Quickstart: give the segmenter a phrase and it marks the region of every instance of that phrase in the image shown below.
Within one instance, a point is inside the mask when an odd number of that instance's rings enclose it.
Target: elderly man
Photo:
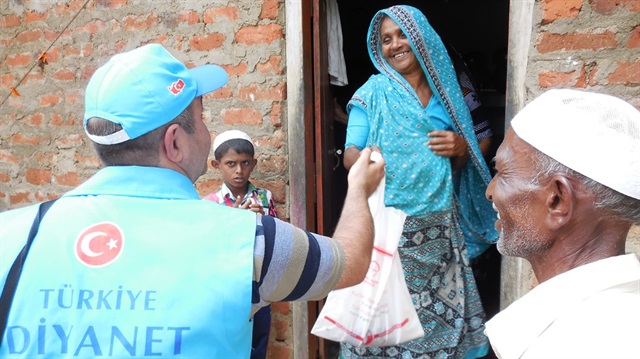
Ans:
[[[251,314],[271,302],[320,299],[332,289],[361,283],[369,266],[373,240],[373,224],[367,201],[384,174],[384,161],[369,163],[370,149],[358,160],[356,173],[349,176],[349,186],[343,214],[332,239],[305,231],[278,219],[201,200],[192,183],[205,173],[212,140],[203,120],[202,96],[226,84],[228,77],[222,68],[211,64],[189,69],[158,44],[151,44],[115,56],[95,72],[86,88],[84,127],[105,167],[82,185],[62,196],[44,216],[44,207],[34,205],[0,214],[0,282],[4,287],[0,304],[0,357],[24,358],[49,357],[114,357],[249,358],[251,338]]]
[[[631,226],[640,223],[640,112],[628,103],[611,96],[572,90],[550,90],[533,101],[516,115],[496,156],[496,174],[485,193],[500,216],[495,225],[501,234],[496,248],[504,255],[522,257],[530,262],[539,284],[526,295],[501,312],[486,324],[486,332],[498,357],[505,359],[520,358],[640,358],[640,264],[635,254],[625,254],[625,241]]]

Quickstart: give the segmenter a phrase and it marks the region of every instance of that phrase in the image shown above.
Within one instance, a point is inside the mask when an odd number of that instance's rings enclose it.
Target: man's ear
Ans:
[[[162,146],[162,152],[168,161],[175,163],[180,163],[183,159],[184,153],[181,147],[181,143],[184,130],[177,124],[171,124],[167,129],[164,135]]]
[[[218,160],[214,159],[211,160],[211,165],[214,169],[219,170],[220,166],[220,162]]]
[[[574,188],[568,178],[562,175],[554,175],[549,180],[549,182],[545,188],[546,194],[545,204],[547,212],[547,215],[545,220],[547,227],[551,230],[557,230],[567,223],[571,218],[574,212],[574,208],[576,203],[576,193]]]

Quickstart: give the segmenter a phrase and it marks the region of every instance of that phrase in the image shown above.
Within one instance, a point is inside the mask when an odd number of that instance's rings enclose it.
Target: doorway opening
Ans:
[[[339,108],[344,110],[353,93],[373,74],[378,73],[369,58],[366,46],[366,36],[371,19],[378,10],[398,4],[414,6],[424,13],[432,26],[446,44],[451,45],[464,61],[472,77],[486,117],[492,130],[492,147],[485,157],[489,164],[504,136],[505,116],[505,96],[506,88],[509,0],[407,0],[403,1],[381,0],[377,1],[359,0],[337,0],[342,31],[341,32],[348,84],[344,86],[330,85],[328,93],[332,98],[324,99],[324,103],[336,101]],[[501,256],[493,246],[473,263],[474,272],[488,320],[499,311],[500,285],[500,268]],[[330,203],[323,204],[323,209],[339,215],[346,194],[347,182],[347,172],[344,168],[340,157],[344,147],[347,124],[334,118],[332,126],[332,148],[323,152],[333,154],[324,158],[332,163]],[[335,351],[330,343],[320,344],[320,357],[334,358]],[[325,233],[332,234],[339,216],[335,215],[325,225]],[[329,33],[327,41],[332,41]],[[329,115],[328,119],[338,116]]]

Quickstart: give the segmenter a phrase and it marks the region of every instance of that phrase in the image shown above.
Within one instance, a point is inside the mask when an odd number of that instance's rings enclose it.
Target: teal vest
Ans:
[[[252,324],[250,320],[254,240],[256,225],[256,215],[249,211],[230,208],[208,201],[194,200],[167,200],[108,196],[62,197],[46,215],[26,261],[10,313],[6,332],[0,347],[0,358],[114,357],[249,358]],[[35,214],[35,206],[0,214],[0,245],[3,249],[0,258],[0,280],[4,283],[9,267],[26,240],[29,228]]]

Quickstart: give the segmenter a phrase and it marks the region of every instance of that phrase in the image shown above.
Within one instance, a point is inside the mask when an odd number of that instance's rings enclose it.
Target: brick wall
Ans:
[[[576,88],[603,92],[624,98],[640,109],[640,0],[538,0],[534,16],[533,43],[529,58],[527,84],[528,98],[532,98],[550,88]]]
[[[284,49],[284,12],[282,0],[191,1],[150,1],[105,0],[27,1],[1,1],[0,6],[0,152],[0,211],[19,207],[59,196],[81,183],[97,171],[101,165],[82,129],[84,87],[92,73],[112,55],[151,42],[161,43],[172,50],[177,58],[192,66],[209,62],[221,65],[231,76],[227,86],[204,97],[204,118],[213,135],[234,127],[244,130],[255,140],[258,160],[253,182],[272,191],[281,217],[288,219],[287,186],[287,159],[285,115],[286,83]],[[274,309],[270,356],[284,358],[291,356],[291,318],[288,304],[278,304]],[[196,183],[199,191],[203,195],[220,186],[221,177],[212,169]],[[37,60],[46,49],[46,63]],[[20,96],[11,96],[10,87],[14,87]]]

